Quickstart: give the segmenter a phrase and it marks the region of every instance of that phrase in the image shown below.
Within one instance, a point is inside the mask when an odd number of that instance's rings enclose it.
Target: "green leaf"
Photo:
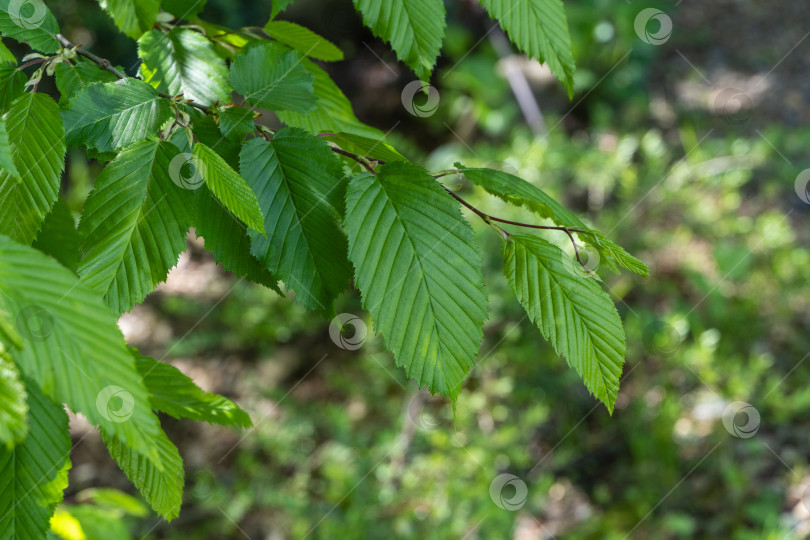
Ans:
[[[136,497],[115,489],[109,488],[89,488],[83,490],[77,494],[76,499],[82,502],[91,502],[103,509],[114,512],[120,516],[122,514],[141,518],[149,516],[149,509]]]
[[[584,233],[577,233],[581,239],[596,248],[602,258],[609,264],[613,263],[646,277],[650,270],[640,261],[628,253],[622,248],[597,231],[591,229],[576,216],[540,189],[520,178],[498,170],[467,168],[456,162],[457,167],[471,181],[488,192],[515,206],[523,206],[540,216],[550,219],[560,226],[588,231]]]
[[[213,256],[216,262],[235,275],[265,286],[281,294],[278,284],[278,279],[262,266],[260,262],[250,254],[250,240],[247,233],[247,227],[218,201],[204,184],[194,191],[195,203],[195,214],[194,229],[197,236],[205,238],[205,247]],[[194,120],[194,133],[199,141],[211,147],[216,147],[219,153],[232,168],[238,168],[241,145],[229,139],[223,139],[219,128],[211,115]],[[187,139],[184,133],[178,131],[171,141],[184,152],[190,152]]]
[[[160,91],[175,96],[183,93],[185,99],[190,99],[207,107],[217,102],[226,103],[231,101],[231,89],[229,83],[229,73],[224,61],[216,52],[211,42],[199,32],[186,28],[174,28],[167,33],[160,30],[153,30],[143,35],[138,42],[138,50],[143,63],[140,70],[145,81]]]
[[[325,131],[337,131],[350,132],[373,138],[383,138],[383,133],[359,121],[354,114],[351,103],[325,71],[309,59],[304,59],[301,63],[314,79],[313,89],[316,100],[314,110],[306,113],[300,113],[293,111],[277,111],[277,115],[287,126],[303,128],[315,134]]]
[[[177,18],[180,19],[188,20],[200,13],[204,8],[207,0],[162,0],[161,5],[162,10],[172,14]]]
[[[390,145],[378,138],[371,138],[344,132],[335,134],[321,137],[322,139],[336,143],[342,149],[365,157],[374,160],[386,162],[393,161],[409,161]]]
[[[293,0],[272,0],[271,14],[270,18],[273,19],[281,12],[283,11],[290,5],[295,1]]]
[[[281,294],[278,284],[278,278],[263,266],[260,261],[250,253],[251,245],[246,226],[228,211],[213,195],[207,187],[202,187],[195,192],[195,207],[197,216],[194,228],[198,237],[203,237],[206,250],[210,252],[216,262],[235,275],[265,286]]]
[[[234,58],[230,72],[231,84],[236,91],[243,95],[248,104],[270,110],[289,110],[299,112],[308,112],[314,108],[313,77],[302,64],[302,56],[298,53],[272,42],[266,42],[251,47]]]
[[[0,0],[0,34],[28,44],[31,48],[46,53],[54,53],[58,51],[60,46],[54,35],[60,33],[56,19],[42,0]]]
[[[479,0],[492,17],[498,20],[513,42],[519,49],[538,61],[546,63],[554,74],[562,81],[569,93],[569,97],[573,97],[575,64],[564,6],[561,0],[523,0],[516,2],[512,0]]]
[[[0,39],[0,63],[12,63],[16,64],[17,62],[16,58],[7,47],[4,45]]]
[[[147,357],[136,354],[136,365],[151,396],[150,401],[153,408],[178,419],[185,418],[228,426],[251,427],[252,423],[250,417],[232,401],[222,396],[202,390],[188,377],[173,366]]]
[[[80,239],[76,227],[75,219],[63,199],[59,197],[51,211],[46,217],[42,227],[32,247],[46,254],[51,256],[68,269],[76,271],[80,257]]]
[[[159,456],[159,460],[155,461],[145,457],[118,438],[102,429],[101,436],[111,455],[129,479],[138,489],[152,508],[159,514],[169,521],[177,517],[181,508],[184,483],[183,461],[177,449],[162,430],[150,441]]]
[[[140,380],[113,314],[106,307],[98,296],[77,279],[74,274],[35,249],[19,244],[4,236],[0,236],[0,306],[12,316],[24,341],[24,348],[11,350],[11,356],[25,375],[35,380],[45,393],[56,401],[66,403],[74,412],[82,414],[91,422],[120,437],[142,454],[157,459],[157,455],[150,442],[160,431],[159,424],[149,405],[147,392]]]
[[[160,0],[98,0],[101,6],[112,18],[120,30],[128,36],[134,39],[138,39],[142,34],[151,29],[156,21],[159,12]]]
[[[286,128],[277,132],[271,143],[258,138],[248,141],[243,147],[240,157],[242,174],[258,196],[268,233],[267,238],[249,230],[252,246],[251,253],[262,261],[266,268],[283,280],[288,288],[295,291],[297,299],[307,307],[329,317],[333,315],[333,301],[349,284],[351,268],[346,258],[347,242],[339,224],[345,187],[340,163],[325,142],[301,130]]]
[[[595,244],[611,255],[612,260],[622,267],[644,277],[649,277],[649,269],[643,262],[631,255],[622,247],[600,233],[594,231],[595,239]]]
[[[122,519],[121,512],[88,504],[73,505],[58,507],[51,521],[51,529],[47,540],[105,540],[109,539],[122,540],[131,540],[132,538],[128,530],[127,520]]]
[[[28,432],[27,416],[28,412],[27,395],[16,366],[4,354],[0,353],[0,442],[5,446],[5,450],[10,450],[25,439]],[[0,455],[3,451],[3,446],[0,444]]]
[[[22,71],[18,70],[14,64],[0,63],[0,114],[5,113],[11,106],[13,101],[23,95],[27,79],[25,75]]]
[[[0,169],[5,170],[11,177],[19,177],[20,175],[14,163],[11,146],[5,120],[0,117]]]
[[[240,142],[244,140],[246,136],[255,130],[254,119],[255,114],[253,110],[246,107],[226,107],[219,110],[219,126],[221,133],[231,140]]]
[[[65,148],[64,133],[57,104],[49,96],[39,93],[28,93],[16,100],[10,109],[3,117],[12,147],[12,158],[19,176],[15,176],[5,169],[0,170],[0,234],[5,234],[24,244],[30,244],[36,236],[46,216],[57,199],[61,175],[64,169]]]
[[[389,42],[400,60],[412,68],[421,80],[428,80],[441,50],[446,25],[444,2],[440,0],[354,0],[354,5],[362,14],[364,23],[373,31],[374,35]]]
[[[371,312],[376,332],[383,335],[387,348],[393,352],[397,363],[421,386],[455,399],[467,374],[472,367],[480,344],[487,303],[481,268],[482,257],[474,242],[472,229],[462,216],[458,205],[423,168],[403,161],[381,165],[377,175],[361,174],[352,179],[347,193],[346,227],[349,234],[349,256],[355,267],[355,282],[362,294],[363,305]]]
[[[60,94],[60,103],[65,104],[83,87],[95,82],[113,82],[118,79],[114,74],[101,68],[94,63],[82,60],[77,57],[75,65],[70,63],[62,62],[55,65],[55,74],[56,84]]]
[[[64,409],[44,396],[34,383],[26,379],[25,384],[28,396],[28,433],[24,441],[12,449],[0,445],[0,529],[3,533],[3,538],[24,539],[35,539],[44,538],[56,505],[62,500],[64,491],[68,484],[69,459],[71,444],[68,428],[68,419]]]
[[[192,222],[192,215],[189,209],[193,201],[190,192],[171,176],[173,172],[179,177],[180,166],[184,158],[171,143],[151,138],[126,148],[97,177],[94,188],[87,199],[78,229],[82,242],[83,257],[78,269],[82,282],[102,297],[114,313],[124,313],[142,301],[166,276],[186,247],[185,239]]]
[[[543,335],[580,375],[591,393],[604,403],[611,413],[617,396],[625,352],[625,337],[621,320],[611,300],[594,279],[580,275],[564,262],[570,259],[562,250],[536,236],[512,235],[503,247],[504,272],[519,301]]]
[[[321,36],[304,27],[288,21],[269,21],[264,28],[265,32],[272,38],[310,57],[326,61],[336,61],[343,60],[343,52],[335,45]]]
[[[195,143],[192,151],[195,158],[194,163],[203,180],[217,199],[231,212],[249,227],[261,233],[265,232],[263,215],[256,196],[246,181],[228,165],[226,161],[212,149],[202,143]]]
[[[68,103],[62,112],[68,147],[83,145],[101,152],[113,151],[143,140],[152,135],[156,135],[161,125],[171,117],[171,109],[169,101],[158,96],[157,91],[145,82],[131,78],[109,83],[95,83],[81,89]]]

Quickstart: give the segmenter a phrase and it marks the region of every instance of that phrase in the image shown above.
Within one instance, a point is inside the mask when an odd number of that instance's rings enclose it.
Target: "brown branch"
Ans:
[[[71,49],[75,50],[77,54],[86,58],[93,62],[103,69],[113,74],[119,79],[124,79],[129,78],[126,74],[115,68],[109,60],[100,57],[92,53],[81,48],[81,44],[77,46],[73,44],[61,34],[56,34],[55,37],[64,49]],[[211,114],[211,110],[208,107],[189,101],[189,105],[207,114]],[[168,99],[174,99],[169,94],[158,92],[158,96]]]

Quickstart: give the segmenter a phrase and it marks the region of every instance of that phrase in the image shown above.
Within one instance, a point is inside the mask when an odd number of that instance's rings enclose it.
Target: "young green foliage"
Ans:
[[[472,229],[462,216],[456,203],[423,168],[404,162],[384,164],[376,174],[362,174],[352,178],[347,195],[346,226],[349,233],[349,256],[355,267],[355,282],[362,293],[363,305],[373,315],[375,332],[382,334],[397,363],[421,386],[455,399],[468,372],[473,366],[482,336],[482,326],[486,316],[486,297],[481,270],[481,255],[474,241]]]
[[[564,84],[571,98],[574,92],[574,76],[575,64],[565,11],[561,0],[479,0],[492,17],[498,20],[514,44],[531,57],[547,64],[551,70]]]
[[[207,107],[217,102],[226,103],[230,101],[231,91],[228,70],[223,59],[218,56],[211,42],[199,32],[184,28],[175,28],[167,32],[153,30],[143,35],[138,41],[138,49],[142,64],[140,70],[144,80],[157,90],[173,96],[182,93],[184,97]]]
[[[563,251],[538,236],[512,235],[503,246],[504,272],[519,301],[543,335],[580,375],[591,393],[603,402],[612,414],[624,362],[625,342],[621,320],[612,302],[596,280],[579,274]]]
[[[6,127],[9,141],[13,147],[11,158],[14,168],[0,169],[0,234],[7,235],[24,244],[30,244],[36,236],[46,216],[50,211],[57,198],[65,155],[64,133],[57,105],[48,95],[33,93],[19,97],[13,104],[11,108],[3,117]]]
[[[186,235],[192,227],[216,262],[236,275],[278,291],[280,279],[304,306],[331,319],[335,300],[354,280],[375,327],[400,367],[421,386],[456,400],[478,354],[488,303],[481,270],[482,256],[460,207],[470,209],[504,238],[504,273],[528,315],[554,347],[580,374],[588,388],[612,413],[624,360],[624,335],[616,309],[598,282],[558,248],[538,237],[512,234],[498,227],[523,225],[489,216],[447,190],[430,174],[384,142],[382,132],[359,121],[348,99],[323,68],[312,60],[341,61],[344,52],[325,38],[294,23],[275,19],[292,1],[273,1],[265,37],[257,27],[232,30],[199,18],[206,0],[99,0],[102,7],[125,34],[136,41],[144,80],[128,76],[88,50],[68,44],[44,2],[0,0],[0,34],[47,54],[18,69],[16,57],[0,42],[0,530],[22,538],[45,538],[50,517],[66,486],[70,440],[62,403],[98,427],[111,455],[154,510],[169,521],[179,515],[184,487],[183,459],[161,428],[153,409],[171,416],[238,427],[251,426],[251,418],[232,401],[200,389],[176,368],[128,349],[115,323],[116,316],[135,307],[164,280],[186,246]],[[439,56],[446,23],[442,0],[353,0],[364,21],[423,80],[428,80]],[[572,94],[574,61],[564,12],[560,0],[482,1],[520,50],[548,64]],[[646,266],[532,184],[504,172],[458,166],[467,178],[491,194],[554,222],[559,233],[592,245],[609,266],[648,275]],[[83,205],[78,229],[71,208],[58,196],[67,148],[80,148],[104,165]],[[92,505],[71,507],[89,532],[122,536],[113,524],[95,519]],[[276,131],[254,123],[265,109],[287,126]],[[41,78],[54,75],[60,103],[38,90]],[[27,67],[43,62],[28,82]],[[233,90],[245,97],[232,103]]]
[[[68,432],[68,418],[63,408],[50,400],[29,379],[26,383],[28,398],[28,432],[22,443],[12,448],[0,445],[0,530],[5,538],[18,538],[31,539],[44,538],[56,504],[62,501],[64,491],[68,484],[69,457],[72,443]]]
[[[62,117],[65,127],[66,140],[69,147],[84,145],[88,148],[104,152],[114,151],[145,139],[156,134],[159,127],[171,117],[170,101],[159,96],[154,88],[140,80],[128,78],[116,82],[91,84],[82,88],[68,103],[62,110]]]
[[[362,13],[364,22],[377,36],[390,43],[400,60],[412,68],[420,79],[427,81],[441,50],[445,27],[445,9],[443,0],[354,0],[355,8]]]
[[[266,238],[253,231],[249,232],[252,246],[251,251],[267,268],[285,282],[286,286],[296,292],[296,298],[310,309],[331,317],[333,312],[332,302],[348,285],[352,270],[346,258],[346,238],[340,227],[340,217],[345,189],[340,163],[322,140],[298,129],[285,129],[277,132],[271,142],[255,138],[244,145],[240,157],[242,173],[258,196],[268,234]]]
[[[287,110],[305,113],[313,109],[313,78],[301,63],[301,55],[274,43],[267,42],[262,44],[254,45],[235,57],[230,71],[231,83],[235,90],[244,96],[247,103],[254,106],[272,110]]]
[[[114,313],[121,313],[128,311],[164,280],[186,246],[185,237],[192,223],[191,194],[171,177],[171,165],[180,152],[172,143],[150,138],[122,150],[98,177],[85,205],[78,231],[81,238],[83,257],[77,272],[86,285],[102,296]]]

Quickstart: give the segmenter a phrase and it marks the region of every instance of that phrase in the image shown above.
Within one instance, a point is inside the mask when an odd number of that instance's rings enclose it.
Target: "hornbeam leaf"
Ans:
[[[249,415],[227,398],[200,389],[193,381],[174,366],[135,353],[136,365],[151,396],[150,401],[153,408],[176,418],[186,418],[198,421],[204,421],[228,426],[251,427],[252,423]]]
[[[92,423],[119,437],[136,451],[160,463],[152,442],[160,432],[159,424],[149,405],[147,392],[140,380],[130,353],[116,324],[116,317],[103,303],[100,297],[77,279],[73,273],[37,250],[0,235],[0,314],[8,313],[23,340],[24,347],[12,349],[10,355],[25,376],[32,379],[54,401],[66,403],[71,410],[82,414]]]
[[[63,199],[59,198],[51,211],[45,219],[42,227],[34,243],[33,247],[57,260],[60,264],[73,271],[77,269],[80,257],[80,240],[76,226],[76,222],[69,208]]]
[[[16,65],[9,63],[0,63],[0,114],[7,112],[14,101],[24,93],[27,80],[24,72],[17,69]]]
[[[172,178],[172,164],[184,159],[172,143],[151,138],[125,148],[97,177],[94,188],[87,199],[79,226],[83,256],[77,272],[84,283],[102,296],[115,314],[128,311],[153,291],[157,284],[166,279],[168,272],[177,262],[179,254],[187,248],[185,239],[192,222],[192,196],[179,180]]]
[[[349,132],[368,137],[378,139],[384,137],[382,132],[359,121],[355,115],[351,103],[341,90],[324,70],[315,63],[308,59],[303,59],[301,63],[304,67],[314,78],[313,90],[316,102],[314,110],[303,113],[290,110],[277,110],[277,115],[287,126],[303,128],[315,134],[325,131],[340,131]]]
[[[338,61],[343,59],[343,52],[332,43],[309,29],[288,21],[270,21],[265,25],[264,30],[270,37],[310,57],[326,61]]]
[[[4,353],[0,352],[0,454],[4,444],[7,451],[25,439],[28,432],[27,416],[28,412],[27,395],[17,367]]]
[[[75,65],[71,63],[63,62],[56,64],[55,69],[55,77],[57,88],[60,93],[60,103],[64,105],[81,89],[90,84],[97,82],[103,83],[116,81],[117,77],[112,73],[103,69],[94,63],[89,61],[80,60],[79,57],[75,60]]]
[[[134,39],[138,39],[142,34],[152,28],[157,18],[159,12],[160,4],[160,0],[99,0],[100,5],[111,17],[120,30],[128,36]]]
[[[230,70],[231,84],[236,91],[243,95],[248,104],[270,110],[286,110],[305,113],[314,109],[313,77],[302,64],[301,54],[275,43],[265,42],[251,47],[235,57]]]
[[[27,44],[32,48],[47,54],[58,52],[60,46],[54,35],[60,32],[56,19],[42,0],[0,0],[0,35],[6,36]]]
[[[144,79],[159,91],[173,95],[183,94],[185,99],[189,99],[206,106],[219,102],[226,103],[231,101],[231,89],[228,78],[229,76],[225,61],[218,56],[211,42],[200,33],[187,28],[174,28],[167,33],[157,30],[153,30],[143,35],[138,42],[139,53],[143,63],[140,69]]]
[[[351,268],[346,258],[347,241],[340,227],[340,217],[345,189],[340,163],[325,142],[301,130],[286,128],[277,132],[271,143],[258,138],[245,143],[240,156],[242,174],[257,194],[264,217],[267,238],[251,231],[252,253],[272,272],[285,282],[286,286],[296,292],[296,297],[307,307],[331,318],[333,311],[333,300],[347,287],[351,274]]]
[[[536,60],[546,63],[554,74],[562,81],[569,93],[569,97],[573,95],[575,63],[573,56],[572,47],[564,6],[561,0],[481,0],[481,3],[494,19],[498,19],[501,25],[518,48]]]
[[[346,227],[349,234],[349,256],[355,267],[355,282],[362,294],[363,305],[371,312],[376,332],[383,335],[387,348],[393,352],[397,363],[421,386],[455,399],[478,353],[487,301],[481,269],[482,257],[474,242],[472,228],[462,216],[458,205],[423,168],[404,162],[393,162],[380,166],[377,175],[361,174],[352,179],[347,193]]]
[[[130,77],[119,81],[107,83],[96,83],[83,87],[68,103],[62,112],[68,146],[85,145],[100,152],[107,152],[120,149],[155,135],[162,124],[172,116],[169,100],[160,97],[155,89],[145,82]]]
[[[255,257],[251,254],[251,245],[247,227],[217,200],[206,186],[195,191],[195,218],[194,228],[197,236],[204,238],[204,247],[223,268],[237,276],[262,285],[282,294],[278,284],[278,279]]]
[[[35,539],[44,538],[49,528],[49,522],[57,504],[62,501],[64,491],[68,484],[69,459],[71,444],[68,428],[68,419],[64,409],[47,398],[32,381],[25,379],[28,398],[28,433],[23,442],[11,449],[0,445],[0,530],[4,539]]]
[[[199,142],[194,144],[192,151],[195,159],[194,163],[207,186],[218,200],[231,212],[249,227],[260,233],[265,232],[263,215],[256,196],[246,181],[219,155],[209,147]]]
[[[29,93],[18,98],[3,117],[12,147],[12,160],[18,175],[14,175],[12,170],[0,169],[0,232],[24,244],[31,244],[45,219],[57,199],[61,175],[64,169],[65,148],[64,133],[57,104],[47,95],[40,93]]]
[[[176,447],[161,429],[156,438],[151,441],[160,457],[158,461],[151,460],[135,451],[120,439],[105,430],[101,430],[102,438],[110,453],[129,479],[137,488],[155,511],[169,521],[178,516],[182,502],[184,479],[183,461]]]
[[[569,258],[563,251],[539,237],[523,235],[511,235],[503,247],[504,272],[519,301],[542,334],[580,375],[589,391],[604,403],[612,415],[624,362],[625,338],[621,320],[612,301],[595,279],[574,272],[566,262]]]
[[[11,177],[19,177],[19,173],[14,163],[11,145],[9,141],[9,135],[6,127],[6,123],[4,119],[0,118],[0,170],[5,170]]]
[[[12,52],[0,40],[0,63],[16,63],[16,58]]]
[[[255,130],[254,119],[256,113],[251,109],[246,107],[228,107],[220,109],[218,117],[219,119],[219,128],[222,134],[231,140],[239,142],[243,141],[247,135]]]
[[[250,254],[250,240],[248,236],[248,228],[219,201],[203,183],[194,193],[194,228],[196,236],[204,238],[205,248],[224,269],[249,281],[263,285],[281,294],[278,284],[278,279]],[[194,121],[194,134],[200,142],[216,149],[218,154],[233,168],[239,168],[240,143],[222,138],[222,134],[211,115]],[[171,141],[187,154],[191,151],[188,140],[184,133],[178,131]],[[244,111],[249,110],[239,107]]]
[[[444,2],[440,0],[354,0],[354,5],[362,14],[364,23],[372,30],[375,35],[389,42],[400,60],[412,68],[420,79],[427,81],[439,55],[446,27]]]

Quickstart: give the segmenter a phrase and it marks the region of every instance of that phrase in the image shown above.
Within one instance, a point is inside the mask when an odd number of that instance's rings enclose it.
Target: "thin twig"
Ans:
[[[55,37],[64,49],[73,49],[78,54],[90,60],[103,69],[113,74],[119,79],[124,79],[129,78],[126,74],[115,68],[109,60],[100,57],[92,53],[81,48],[81,44],[77,46],[72,43],[60,34],[56,34]],[[189,105],[207,114],[211,114],[211,110],[207,107],[188,100]],[[158,96],[168,99],[174,99],[174,97],[162,92],[158,92]]]
[[[524,223],[504,219],[489,215],[483,212],[457,195],[447,187],[443,186],[446,191],[461,204],[477,215],[486,223],[497,228],[508,238],[509,234],[501,228],[496,226],[493,222],[528,228],[548,230],[557,230],[565,232],[573,244],[577,261],[584,267],[584,263],[580,260],[579,250],[572,233],[590,234],[590,231],[560,226],[549,226]],[[78,54],[90,60],[120,79],[127,79],[127,75],[115,68],[109,60],[100,57],[83,49],[79,46],[74,45],[61,34],[55,34],[56,38],[65,49],[73,49]],[[356,161],[372,174],[376,174],[367,157],[346,151],[338,147],[329,146],[333,152],[346,156]],[[431,175],[436,178],[458,173],[458,170],[445,170]],[[212,114],[210,108],[191,102],[187,103],[207,114]],[[336,136],[334,133],[321,133],[318,137]],[[161,97],[173,99],[173,97],[163,93],[158,93]],[[382,160],[373,160],[381,165],[387,163]]]

